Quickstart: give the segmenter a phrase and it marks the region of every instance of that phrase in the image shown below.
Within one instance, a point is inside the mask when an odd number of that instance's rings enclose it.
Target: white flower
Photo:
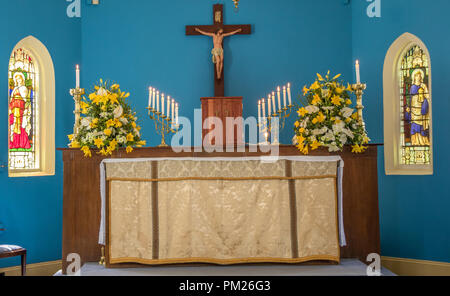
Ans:
[[[341,111],[344,117],[346,118],[350,117],[353,113],[354,109],[348,108],[349,107],[345,107],[341,109]]]
[[[107,90],[102,87],[98,89],[97,94],[97,95],[104,96],[108,94]]]
[[[334,141],[335,139],[335,138],[334,134],[330,131],[327,132],[329,133],[327,133],[323,136],[323,140],[326,141]]]
[[[128,120],[124,117],[123,117],[119,119],[121,123],[125,125],[128,124]]]
[[[342,133],[344,134],[341,134],[339,139],[342,144],[345,144],[347,142],[347,138],[346,134]]]
[[[340,149],[336,144],[334,141],[333,143],[332,143],[328,145],[329,149],[329,152],[335,152],[340,151]]]
[[[107,112],[104,112],[100,113],[100,116],[103,118],[105,118],[109,116],[110,114]]]
[[[342,131],[345,127],[345,123],[342,121],[338,121],[340,122],[336,123],[332,126],[333,130],[334,133],[337,134],[341,133]]]
[[[84,117],[81,121],[81,125],[84,127],[89,127],[91,122],[91,118],[89,117]]]
[[[298,145],[297,137],[295,134],[292,139],[292,144],[294,145]]]
[[[122,136],[118,136],[120,137],[117,137],[117,142],[121,144],[126,143],[127,139],[126,141],[126,137]]]
[[[318,112],[320,109],[316,106],[310,105],[305,108],[308,112],[310,114]]]
[[[323,109],[327,111],[331,111],[334,110],[335,107],[329,106],[325,106],[327,107],[322,107]]]
[[[320,135],[325,134],[328,130],[328,128],[326,127],[321,128],[323,129],[316,129],[312,131],[312,134],[315,135]]]
[[[342,133],[343,133],[347,136],[352,139],[354,138],[354,135],[352,131],[348,129],[344,128],[343,130],[342,128]]]
[[[322,96],[324,97],[328,97],[329,91],[329,89],[322,89]]]
[[[123,109],[121,105],[117,106],[119,107],[116,107],[114,111],[113,110],[114,118],[118,119],[117,118],[121,117],[123,113]]]

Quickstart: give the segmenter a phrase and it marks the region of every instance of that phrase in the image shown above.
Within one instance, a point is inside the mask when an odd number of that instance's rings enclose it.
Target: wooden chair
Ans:
[[[27,252],[26,249],[19,246],[11,245],[0,245],[0,258],[6,258],[10,257],[21,256],[21,270],[22,276],[26,276],[26,256]]]

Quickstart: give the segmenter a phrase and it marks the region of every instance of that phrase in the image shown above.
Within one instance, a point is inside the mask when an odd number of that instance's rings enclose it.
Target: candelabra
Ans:
[[[156,132],[162,137],[161,142],[161,144],[157,147],[168,147],[168,146],[165,141],[165,138],[166,134],[170,134],[171,133],[176,134],[179,130],[179,124],[171,118],[170,117],[163,114],[155,109],[151,107],[147,107],[148,111],[149,118],[154,121],[155,127]]]
[[[356,107],[358,116],[358,120],[359,122],[363,127],[365,130],[365,123],[363,119],[363,111],[364,107],[362,104],[362,97],[364,93],[363,91],[366,89],[367,85],[359,82],[357,83],[352,85],[352,88],[357,98]]]
[[[74,136],[74,139],[79,132],[80,127],[81,107],[80,108],[81,97],[85,94],[85,90],[83,88],[77,87],[74,89],[70,89],[70,94],[73,98],[75,102],[75,112],[74,110],[75,120],[73,132]]]
[[[259,131],[264,137],[265,141],[260,143],[260,145],[269,145],[269,137],[272,139],[271,144],[275,145],[279,145],[279,133],[285,128],[286,119],[290,117],[294,105],[289,105],[277,111],[267,117],[263,117],[259,119],[258,127]]]

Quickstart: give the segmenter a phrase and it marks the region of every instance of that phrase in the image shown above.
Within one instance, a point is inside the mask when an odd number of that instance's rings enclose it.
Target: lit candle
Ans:
[[[290,83],[287,84],[287,89],[288,95],[289,105],[292,106],[291,93]]]
[[[171,117],[172,124],[173,124],[175,120],[174,121],[175,117],[174,118],[175,111],[174,113],[175,102],[173,98],[172,101],[172,108],[171,106],[172,110]]]
[[[279,86],[278,85],[277,91],[278,99],[280,100],[281,95],[279,94],[281,94],[281,90]],[[283,104],[285,108],[286,106],[286,97],[283,98]]]
[[[265,108],[265,99],[262,99],[262,109],[263,119],[264,121],[266,117]]]
[[[167,117],[170,118],[170,114],[171,114],[170,112],[171,100],[169,95],[167,98]]]
[[[149,92],[148,107],[151,108],[152,106],[152,102],[151,97],[152,99],[152,87],[149,87]]]
[[[269,94],[268,99],[268,115],[270,118],[272,113],[271,112],[271,98]]]
[[[80,86],[80,72],[79,65],[76,65],[76,88],[79,88]]]
[[[161,112],[163,117],[164,115],[164,110],[165,112],[164,108],[165,110],[164,105],[165,101],[165,97],[164,93],[162,93],[161,102]]]
[[[157,112],[159,112],[160,102],[160,94],[158,90],[157,92],[157,96],[156,100],[157,106]]]
[[[175,113],[176,120],[176,124],[178,128],[179,122],[179,115],[178,113],[179,109],[179,105],[180,104],[176,103],[176,115]]]
[[[155,110],[155,102],[156,90],[154,87],[152,90],[152,106]]]
[[[286,86],[283,86],[283,100],[286,107]]]
[[[359,60],[356,60],[356,66],[355,64],[356,72],[356,78],[358,85],[360,82],[360,69]]]

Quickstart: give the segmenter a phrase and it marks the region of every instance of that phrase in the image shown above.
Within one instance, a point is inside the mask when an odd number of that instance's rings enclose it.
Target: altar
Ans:
[[[110,159],[96,154],[91,158],[84,158],[81,150],[63,149],[64,175],[63,258],[72,253],[80,254],[82,262],[99,262],[102,246],[106,246],[107,267],[116,267],[125,264],[145,264],[154,265],[180,263],[203,263],[224,264],[247,263],[338,263],[341,258],[358,258],[364,261],[368,254],[379,252],[378,196],[377,191],[377,146],[372,144],[365,153],[355,155],[348,146],[341,153],[333,154],[319,149],[306,158],[300,155],[294,146],[280,146],[280,159],[275,162],[265,162],[260,158],[268,154],[260,151],[252,152],[248,148],[243,152],[222,153],[188,152],[174,153],[171,148],[140,148],[129,154],[119,149]],[[345,166],[340,177],[338,168],[341,163]],[[63,259],[63,273],[68,264]],[[100,172],[103,161],[105,176]],[[342,183],[341,200],[338,189]],[[305,190],[304,181],[311,190]]]

